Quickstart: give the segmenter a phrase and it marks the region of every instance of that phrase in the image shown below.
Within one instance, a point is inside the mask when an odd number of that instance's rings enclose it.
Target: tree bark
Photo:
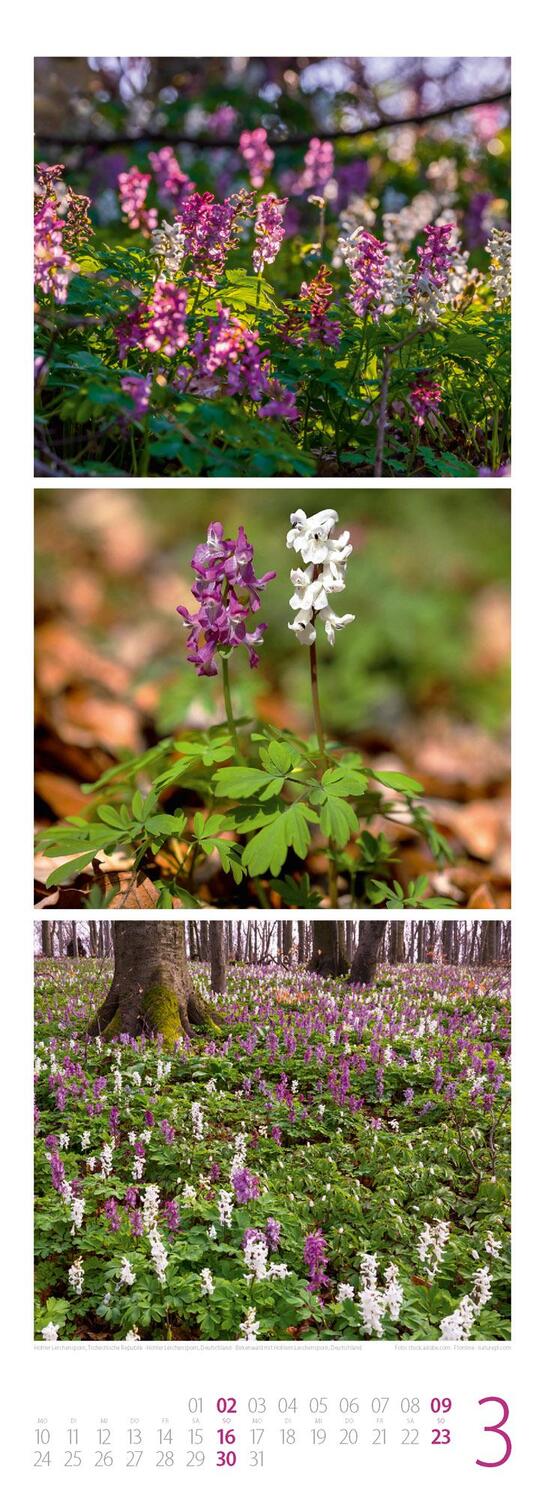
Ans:
[[[386,927],[386,921],[379,920],[375,921],[360,922],[358,946],[353,959],[350,971],[350,979],[352,983],[370,985],[374,982],[380,947]]]
[[[312,954],[309,964],[309,970],[325,977],[336,977],[347,972],[348,966],[345,956],[340,925],[335,921],[314,921],[312,925]]]
[[[209,938],[211,973],[211,985],[212,993],[218,995],[224,994],[226,985],[225,933],[225,927],[223,921],[210,921],[209,926]]]
[[[90,1028],[90,1035],[102,1034],[108,1039],[116,1035],[161,1035],[168,1045],[173,1045],[185,1034],[189,1036],[193,1025],[217,1028],[214,1010],[192,990],[187,963],[184,925],[176,922],[150,922],[138,921],[115,921],[113,929],[114,973],[109,992]]]

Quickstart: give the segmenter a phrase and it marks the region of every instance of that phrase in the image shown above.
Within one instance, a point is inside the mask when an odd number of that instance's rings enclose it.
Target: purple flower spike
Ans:
[[[271,570],[258,579],[253,567],[253,548],[241,526],[236,539],[225,538],[222,523],[216,521],[209,526],[206,542],[198,544],[192,559],[192,566],[197,576],[192,591],[199,607],[193,613],[183,605],[176,607],[188,631],[187,658],[201,676],[214,676],[218,674],[217,653],[227,654],[242,644],[248,651],[250,666],[257,667],[259,660],[256,647],[261,645],[266,625],[263,621],[252,630],[247,629],[248,616],[260,609],[260,595],[264,588],[276,575]]]

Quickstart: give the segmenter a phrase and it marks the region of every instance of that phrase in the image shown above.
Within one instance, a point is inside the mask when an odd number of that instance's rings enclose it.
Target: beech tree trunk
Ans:
[[[386,921],[377,920],[377,921],[360,922],[358,945],[352,963],[350,971],[350,979],[353,984],[372,984],[375,976],[380,946],[386,927]]]
[[[309,969],[314,972],[326,977],[337,977],[347,972],[348,966],[345,955],[343,935],[341,924],[334,921],[314,921],[312,925],[312,954],[309,964]]]
[[[124,1033],[134,1036],[144,1033],[148,1035],[161,1035],[168,1045],[172,1045],[185,1034],[190,1035],[192,1025],[217,1028],[214,1010],[191,988],[187,961],[184,923],[173,922],[122,921],[113,923],[114,974],[109,992],[90,1029],[91,1034],[101,1034],[108,1038]]]
[[[225,935],[224,923],[220,921],[212,921],[208,924],[209,928],[208,934],[209,938],[211,973],[211,987],[214,994],[221,995],[225,992],[226,980]]]

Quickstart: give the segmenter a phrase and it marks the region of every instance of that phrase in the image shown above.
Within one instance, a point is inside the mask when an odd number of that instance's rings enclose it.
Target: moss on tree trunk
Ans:
[[[104,1036],[108,1040],[120,1034],[161,1036],[168,1047],[190,1034],[193,1026],[219,1031],[218,1015],[214,1008],[192,990],[186,954],[184,926],[181,922],[117,921],[113,925],[114,973],[110,990],[89,1030],[91,1034]]]

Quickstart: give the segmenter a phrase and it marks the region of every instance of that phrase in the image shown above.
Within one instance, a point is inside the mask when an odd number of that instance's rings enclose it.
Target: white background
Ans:
[[[2,819],[2,1208],[1,1328],[4,1368],[2,1467],[8,1478],[7,1495],[24,1482],[33,1494],[127,1495],[150,1490],[207,1496],[228,1490],[267,1497],[305,1480],[317,1500],[345,1482],[353,1495],[378,1482],[383,1496],[427,1494],[432,1483],[445,1497],[507,1494],[538,1476],[541,1414],[538,1386],[543,1344],[543,1035],[543,807],[542,616],[543,576],[543,189],[545,62],[536,33],[537,6],[458,2],[455,6],[384,4],[377,9],[302,3],[203,4],[117,5],[98,0],[89,8],[58,0],[54,5],[10,7],[4,34],[2,90],[2,300],[3,532]],[[249,1348],[202,1345],[35,1347],[32,1341],[32,907],[30,857],[32,830],[32,419],[31,299],[32,68],[34,55],[286,55],[513,55],[514,139],[514,465],[513,469],[515,853],[513,1009],[515,1052],[513,1345],[509,1346],[273,1346]],[[56,1466],[51,1476],[30,1469],[36,1418],[41,1415],[59,1432],[69,1417],[77,1417],[85,1448],[94,1453],[95,1425],[108,1416],[121,1451],[128,1419],[138,1417],[153,1439],[156,1423],[168,1416],[177,1434],[180,1456],[174,1472],[108,1470],[71,1476]],[[236,1394],[241,1412],[249,1393],[266,1396],[265,1469],[250,1471],[245,1460],[248,1419],[236,1414],[239,1462],[230,1473],[214,1470],[212,1447],[204,1469],[195,1474],[182,1467],[189,1421],[185,1403],[192,1393],[205,1398],[204,1428],[215,1442],[217,1395]],[[420,1395],[429,1439],[431,1395],[452,1396],[452,1446],[400,1449],[397,1402],[403,1394]],[[480,1396],[503,1395],[511,1407],[512,1458],[500,1470],[477,1467],[474,1460],[499,1455],[500,1440],[481,1435]],[[335,1446],[338,1394],[360,1396],[360,1447],[348,1453]],[[298,1442],[289,1460],[278,1451],[277,1396],[296,1395]],[[389,1394],[392,1443],[379,1451],[370,1446],[370,1400],[374,1394]],[[328,1450],[310,1451],[308,1396],[328,1396]]]

